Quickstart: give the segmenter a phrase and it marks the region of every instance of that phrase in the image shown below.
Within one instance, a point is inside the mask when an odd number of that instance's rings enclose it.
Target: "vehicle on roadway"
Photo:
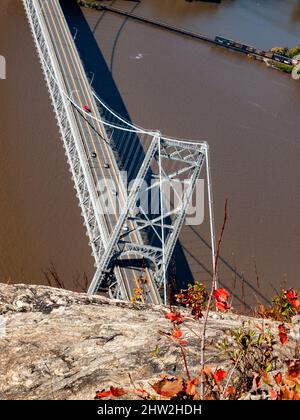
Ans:
[[[108,163],[106,161],[103,166],[105,167],[103,168],[109,169],[110,167]]]
[[[84,105],[84,107],[83,107],[86,112],[91,113],[91,110],[89,106],[88,105]]]
[[[97,156],[96,152],[92,152],[91,155],[92,158],[97,158]]]
[[[118,193],[114,187],[111,188],[111,193],[116,196],[118,195]]]

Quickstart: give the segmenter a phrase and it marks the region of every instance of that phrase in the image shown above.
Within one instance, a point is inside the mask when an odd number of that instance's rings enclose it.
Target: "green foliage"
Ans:
[[[292,58],[300,54],[300,44],[298,45],[294,48],[290,49],[288,53],[290,58]]]
[[[218,349],[222,350],[230,359],[234,365],[237,373],[236,381],[238,384],[238,389],[242,392],[249,390],[253,381],[253,372],[269,372],[275,369],[278,357],[274,355],[274,345],[277,343],[271,331],[262,331],[260,334],[243,324],[240,328],[231,330],[228,332],[228,336],[217,344]]]
[[[280,55],[287,56],[288,56],[289,51],[288,48],[282,47],[275,47],[271,49],[272,52]]]
[[[100,3],[98,1],[88,0],[77,0],[77,4],[80,6],[86,7],[89,8],[93,8],[98,9]]]
[[[280,322],[291,322],[293,316],[297,315],[299,311],[299,291],[292,289],[287,291],[283,290],[276,296],[272,297],[272,305],[267,308],[264,305],[260,304],[256,312],[256,315],[263,318],[273,319]]]
[[[146,400],[220,400],[229,399],[234,400],[248,398],[275,400],[300,400],[300,359],[282,361],[275,353],[275,345],[284,345],[288,340],[287,336],[288,330],[283,323],[278,326],[280,342],[274,335],[269,327],[260,326],[254,321],[255,330],[251,326],[251,322],[243,322],[241,327],[229,330],[226,336],[217,343],[217,348],[231,363],[232,369],[227,371],[219,367],[208,366],[205,362],[201,363],[199,376],[192,378],[188,365],[188,341],[182,339],[183,332],[181,328],[187,326],[186,322],[188,318],[177,309],[170,307],[170,311],[164,315],[171,323],[171,331],[159,331],[171,344],[175,344],[180,350],[187,377],[162,375],[159,381],[151,384],[151,391],[143,389],[137,389],[132,381],[133,389],[128,389],[113,387],[96,392],[95,399],[99,400],[106,399],[124,398],[124,395],[130,395],[130,398],[140,398]],[[209,297],[203,284],[197,283],[189,286],[177,296],[177,301],[188,307],[193,318],[200,318],[203,308],[208,307],[211,297],[216,297],[216,303],[226,303],[229,294],[224,288],[214,289]],[[273,299],[274,313],[282,319],[290,319],[293,313],[300,313],[300,290],[294,289],[284,291]],[[157,344],[152,357],[159,357],[159,349]],[[204,346],[200,351],[204,361]],[[221,306],[221,310],[226,312],[228,308]],[[189,327],[190,332],[196,332]],[[206,327],[205,322],[202,333]]]
[[[280,70],[280,71],[290,74],[292,73],[294,66],[276,62],[275,64],[274,62],[274,66]]]

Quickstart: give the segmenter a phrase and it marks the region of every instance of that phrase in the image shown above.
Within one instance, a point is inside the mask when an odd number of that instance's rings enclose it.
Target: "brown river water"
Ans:
[[[254,296],[269,298],[280,285],[299,286],[300,184],[299,168],[300,150],[300,84],[290,77],[235,53],[140,23],[128,20],[116,15],[87,10],[76,12],[68,1],[63,1],[71,29],[78,32],[76,42],[81,43],[91,35],[94,52],[85,64],[87,70],[95,73],[95,86],[101,83],[102,70],[106,71],[130,118],[139,125],[159,130],[169,136],[208,140],[211,152],[216,228],[222,226],[224,201],[228,197],[228,221],[223,239],[220,266],[221,281],[240,299],[252,303]],[[52,262],[67,287],[74,288],[74,278],[93,275],[93,264],[69,172],[29,27],[20,0],[1,0],[0,15],[0,53],[7,59],[7,81],[0,80],[0,149],[1,153],[0,180],[1,199],[0,204],[0,277],[2,281],[33,283],[45,283],[43,272]],[[221,35],[265,49],[280,45],[292,47],[300,43],[300,0],[272,0],[260,2],[248,0],[226,0],[218,4],[177,0],[144,0],[135,7],[135,13],[153,18],[210,36]],[[208,281],[207,268],[208,249],[204,244],[208,237],[206,226],[184,227],[180,238],[182,249],[191,271],[181,273],[186,282],[192,278]],[[126,10],[134,9],[135,3],[118,0],[111,3]],[[102,94],[109,103],[110,96],[106,83]]]

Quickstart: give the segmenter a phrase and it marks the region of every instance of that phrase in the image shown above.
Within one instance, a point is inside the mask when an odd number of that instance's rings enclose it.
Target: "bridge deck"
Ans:
[[[86,104],[91,109],[91,115],[97,118],[97,121],[90,118],[70,104],[80,136],[85,153],[85,159],[94,179],[95,187],[101,182],[106,188],[106,196],[112,210],[109,214],[101,214],[101,221],[105,238],[101,238],[107,243],[118,220],[118,213],[117,202],[119,202],[119,210],[124,205],[126,196],[123,185],[120,181],[119,171],[106,134],[105,127],[98,121],[101,119],[86,75],[71,34],[64,17],[58,0],[46,1],[36,0],[41,10],[45,28],[50,38],[62,78],[64,82],[66,93],[83,109]],[[134,295],[134,288],[139,285],[137,275],[134,271],[120,267],[115,270],[116,275],[123,283],[129,298]],[[149,293],[146,298],[149,302],[158,303],[157,289],[148,278]],[[97,197],[104,209],[103,195],[96,189]],[[113,184],[118,193],[117,200],[115,193],[111,192]],[[134,241],[141,243],[140,236],[135,236]],[[104,167],[108,164],[109,168]]]

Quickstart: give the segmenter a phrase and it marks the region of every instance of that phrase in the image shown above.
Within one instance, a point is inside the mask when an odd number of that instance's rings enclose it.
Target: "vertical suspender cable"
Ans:
[[[212,183],[211,179],[209,153],[209,149],[208,145],[206,145],[205,149],[206,165],[207,181],[208,187],[207,185],[208,195],[208,200],[210,224],[210,231],[211,241],[213,269],[213,282],[212,286],[214,289],[218,288],[218,275],[216,271],[216,241],[215,228],[214,219],[213,204]]]
[[[162,187],[163,189],[162,175],[162,171],[161,150],[161,133],[157,133],[158,139],[158,151],[159,155],[158,157],[159,171],[160,193],[160,200],[161,222],[161,231],[162,253],[162,274],[163,278],[164,298],[164,304],[167,305],[167,287],[166,270],[165,249],[165,241],[164,220],[164,213],[163,194]]]

